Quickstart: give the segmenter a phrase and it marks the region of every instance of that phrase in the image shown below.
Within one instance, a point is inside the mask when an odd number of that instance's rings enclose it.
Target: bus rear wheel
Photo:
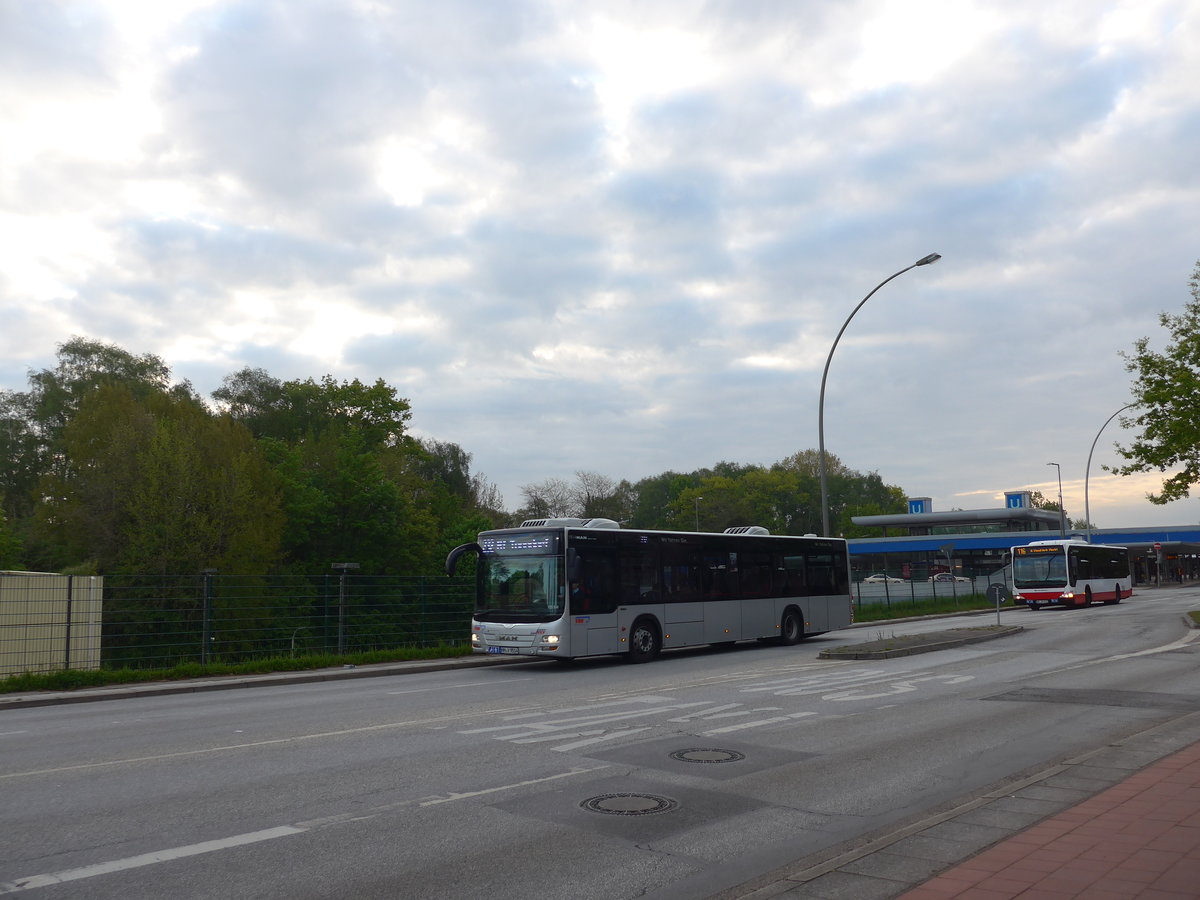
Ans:
[[[1104,601],[1107,604],[1119,604],[1122,598],[1122,592],[1120,584],[1117,584],[1114,589],[1113,599]]]
[[[781,621],[779,642],[784,645],[795,645],[805,637],[803,621],[799,613],[794,609],[788,609],[783,615]]]
[[[642,663],[651,661],[658,655],[661,649],[661,639],[657,626],[651,620],[641,619],[636,621],[630,631],[629,640],[628,661],[634,663]]]

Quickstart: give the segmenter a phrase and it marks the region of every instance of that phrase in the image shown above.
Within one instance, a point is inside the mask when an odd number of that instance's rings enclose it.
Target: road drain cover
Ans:
[[[581,807],[587,810],[606,814],[632,816],[656,814],[676,808],[677,802],[668,798],[646,794],[624,793],[610,793],[591,798],[581,803]]]
[[[722,749],[688,749],[673,752],[669,755],[673,759],[684,762],[703,763],[718,763],[739,761],[745,759],[745,755],[737,751]]]

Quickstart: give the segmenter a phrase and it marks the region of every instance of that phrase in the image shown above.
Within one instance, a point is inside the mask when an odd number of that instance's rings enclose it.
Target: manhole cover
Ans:
[[[581,807],[587,810],[606,814],[631,816],[655,814],[673,809],[677,806],[676,801],[663,797],[645,794],[625,793],[614,793],[593,797],[581,803]]]
[[[714,763],[733,762],[745,759],[745,755],[737,751],[721,749],[688,749],[673,752],[669,755],[673,759],[684,762],[703,763]]]

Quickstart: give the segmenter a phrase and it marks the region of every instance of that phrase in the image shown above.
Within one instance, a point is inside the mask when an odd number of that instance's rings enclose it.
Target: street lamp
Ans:
[[[1063,501],[1061,474],[1061,466],[1055,462],[1048,462],[1047,466],[1055,466],[1058,472],[1058,492],[1060,512],[1060,536],[1065,538],[1066,524],[1065,511]]]
[[[695,511],[695,528],[696,532],[700,532],[699,519],[699,502],[705,498],[702,497],[694,497]]]
[[[846,319],[834,340],[825,363],[820,386],[819,405],[819,468],[822,520],[822,536],[829,536],[829,523],[826,452],[824,438],[824,404],[827,376],[833,354],[844,331],[860,308],[883,286],[900,275],[916,267],[932,264],[941,258],[940,254],[931,253],[909,266],[895,273],[882,281],[863,298]]]
[[[1124,411],[1132,408],[1138,404],[1128,404],[1115,412],[1106,420],[1097,433],[1090,448],[1085,469],[1085,521],[1087,542],[1092,543],[1092,527],[1090,519],[1089,486],[1090,465],[1096,444],[1105,427],[1118,415]]]

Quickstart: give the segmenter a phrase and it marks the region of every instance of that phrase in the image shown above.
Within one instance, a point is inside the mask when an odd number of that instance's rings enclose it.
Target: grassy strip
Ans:
[[[1194,627],[1200,627],[1200,609],[1195,611],[1191,611],[1187,613],[1193,623]]]
[[[213,663],[206,665],[190,663],[164,669],[69,670],[43,673],[23,673],[0,679],[0,693],[10,693],[49,690],[56,691],[93,687],[218,676],[232,676],[318,669],[350,664],[355,665],[404,661],[451,658],[470,654],[470,648],[468,644],[443,645],[421,648],[400,648],[343,655],[319,655],[292,657],[274,657],[229,664]]]
[[[450,658],[469,655],[470,647],[466,644],[445,645],[423,648],[402,648],[345,655],[321,655],[264,658],[240,663],[202,665],[190,663],[164,669],[128,669],[72,670],[43,673],[23,673],[0,679],[0,693],[51,691],[218,676],[234,676],[327,668],[350,664],[357,665],[416,660]],[[855,620],[859,622],[879,621],[916,616],[991,609],[996,605],[981,594],[954,597],[887,603],[855,604]],[[1190,613],[1200,626],[1200,611]]]
[[[855,604],[855,622],[881,621],[916,616],[943,614],[976,610],[995,610],[995,602],[980,594],[955,597],[918,600],[893,601],[890,605],[884,602],[878,602]],[[1002,609],[1012,608],[1011,604],[1002,604]]]

